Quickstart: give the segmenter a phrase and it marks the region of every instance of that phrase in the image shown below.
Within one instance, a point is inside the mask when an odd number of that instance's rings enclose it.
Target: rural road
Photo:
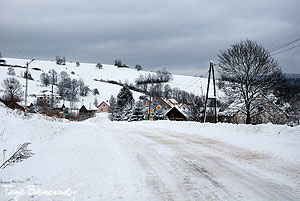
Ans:
[[[107,133],[109,133],[114,140],[120,144],[122,150],[126,153],[130,160],[137,162],[143,171],[146,184],[150,191],[154,194],[161,200],[177,201],[186,200],[300,200],[300,169],[299,164],[270,155],[258,152],[250,151],[247,149],[205,137],[198,134],[187,134],[180,132],[163,129],[143,127],[143,124],[127,123],[125,129],[122,124],[96,121],[92,123],[98,126]]]

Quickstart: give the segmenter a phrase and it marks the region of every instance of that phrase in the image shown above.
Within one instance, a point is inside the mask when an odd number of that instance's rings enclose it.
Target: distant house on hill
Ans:
[[[37,106],[40,106],[47,107],[51,106],[52,100],[52,93],[48,91],[46,92],[44,92],[36,96],[37,97],[37,101],[36,102]],[[60,104],[61,98],[62,97],[56,94],[53,94],[53,105],[55,106],[59,104]]]
[[[108,101],[103,101],[98,105],[97,109],[98,108],[97,112],[108,112],[109,108],[109,104]]]

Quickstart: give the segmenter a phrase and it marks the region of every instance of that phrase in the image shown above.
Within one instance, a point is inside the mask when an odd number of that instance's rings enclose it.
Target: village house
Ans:
[[[109,105],[108,101],[103,101],[98,105],[97,110],[98,113],[104,112],[108,112],[109,110]]]
[[[180,108],[180,106],[177,100],[173,99],[174,98],[169,99],[165,98],[158,98],[157,101],[162,109],[166,111],[165,113],[166,117],[170,120],[182,121],[186,121],[188,118],[188,117],[184,110],[186,109],[184,107]]]
[[[161,109],[168,110],[172,108],[172,107],[176,106],[177,103],[178,105],[178,102],[174,99],[173,98],[173,102],[169,100],[172,100],[170,99],[159,97],[157,99],[158,104],[163,108]],[[172,103],[175,103],[175,105],[174,104]]]
[[[175,106],[173,107],[166,112],[166,117],[167,115],[168,119],[174,121],[174,120],[177,121],[185,121],[189,118],[187,116],[179,107]]]
[[[95,116],[96,111],[97,113],[97,109],[92,103],[91,105],[90,103],[89,108],[88,110],[85,106],[86,105],[82,105],[78,112],[78,120],[82,120],[90,118]]]
[[[283,124],[287,123],[289,116],[286,112],[277,105],[267,97],[261,94],[252,102],[253,108],[251,112],[251,123],[254,124],[270,123],[277,124]],[[244,109],[244,104],[239,104],[237,107],[237,103],[233,103],[224,111],[220,113],[220,115],[226,122],[230,122],[240,124],[245,124],[246,122],[246,113]]]
[[[86,114],[95,113],[97,110],[95,108],[91,109],[88,110],[85,106],[86,105],[82,105],[80,109],[79,110],[79,114]]]
[[[36,96],[37,100],[36,101],[36,105],[39,106],[46,107],[50,107],[52,103],[52,93],[48,91],[44,92]],[[61,98],[62,97],[56,94],[53,94],[53,106],[56,107],[59,103],[60,105]]]
[[[149,96],[145,95],[143,95],[139,97],[139,101],[141,101],[142,102],[144,106],[148,106],[150,101],[149,100]]]

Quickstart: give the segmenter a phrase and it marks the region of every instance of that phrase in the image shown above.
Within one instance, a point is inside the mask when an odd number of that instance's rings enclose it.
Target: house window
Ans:
[[[105,104],[102,105],[105,107]]]

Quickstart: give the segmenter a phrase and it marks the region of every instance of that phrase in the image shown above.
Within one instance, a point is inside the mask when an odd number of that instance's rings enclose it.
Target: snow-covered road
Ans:
[[[217,140],[215,138],[203,137],[200,132],[208,132],[204,129],[195,134],[188,134],[184,132],[179,132],[174,128],[164,129],[153,126],[146,126],[140,123],[101,123],[93,122],[96,124],[118,142],[129,157],[129,160],[136,160],[143,171],[147,187],[162,200],[299,200],[300,196],[300,164],[266,153],[251,150]]]
[[[43,201],[96,200],[103,200],[107,201],[120,200],[132,201],[199,200],[300,200],[300,127],[291,128],[286,126],[264,125],[253,126],[222,124],[204,124],[193,122],[148,121],[138,122],[110,122],[105,114],[83,122],[53,121],[53,119],[38,115],[34,115],[29,119],[25,119],[21,116],[4,110],[0,106],[0,129],[1,133],[0,150],[7,149],[7,156],[11,155],[20,143],[31,142],[31,147],[35,155],[21,163],[17,163],[0,171],[0,201],[17,200]],[[71,189],[75,194],[45,195],[36,189],[59,192]],[[28,186],[33,186],[36,190],[33,194],[29,194]]]

